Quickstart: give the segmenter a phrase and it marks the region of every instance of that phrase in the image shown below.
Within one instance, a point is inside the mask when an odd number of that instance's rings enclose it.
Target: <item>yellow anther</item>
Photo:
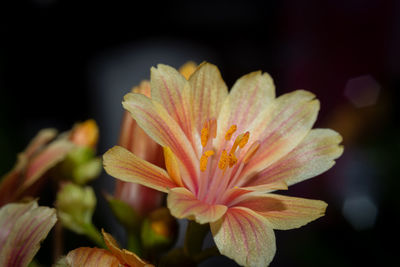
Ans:
[[[208,150],[204,152],[204,155],[208,157],[212,156],[213,154],[214,156],[214,151],[212,150]]]
[[[230,168],[234,166],[237,162],[237,159],[234,153],[230,153],[229,156],[229,166]]]
[[[254,155],[258,150],[260,146],[260,142],[259,141],[255,141],[250,147],[247,151],[243,159],[243,161],[245,164],[248,163],[248,162]]]
[[[208,157],[209,157],[213,155],[214,155],[214,151],[212,150],[207,150],[207,152],[206,150],[202,156],[201,155],[200,162],[200,170],[204,172],[206,170],[208,161]]]
[[[239,147],[242,148],[246,145],[249,139],[249,137],[250,133],[248,132],[246,132],[239,141],[238,144]]]
[[[230,140],[233,134],[237,129],[237,126],[236,125],[232,125],[228,130],[226,133],[225,138],[225,140],[228,140],[226,141]]]
[[[201,131],[201,143],[204,148],[207,144],[209,137],[209,127],[208,123],[205,123],[205,124],[202,130]]]
[[[221,154],[220,160],[219,161],[218,166],[221,170],[225,170],[229,164],[229,158],[228,154],[226,150],[223,150]]]

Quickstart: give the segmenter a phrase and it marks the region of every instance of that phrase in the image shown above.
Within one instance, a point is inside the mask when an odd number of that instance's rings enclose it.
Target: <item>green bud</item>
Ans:
[[[148,250],[153,251],[158,251],[166,249],[172,246],[176,239],[177,235],[178,225],[176,220],[170,213],[168,209],[164,207],[156,210],[151,213],[142,223],[141,236],[143,247]]]
[[[101,159],[95,156],[95,150],[89,147],[76,147],[68,153],[65,159],[60,165],[59,171],[61,172],[61,176],[67,179],[71,179],[78,184],[85,184],[90,181],[96,178],[100,175],[102,168]]]
[[[65,227],[79,234],[85,234],[87,226],[92,224],[92,217],[96,204],[96,198],[94,192],[92,188],[88,186],[82,187],[71,183],[67,183],[62,186],[61,190],[57,193],[56,202],[56,206],[58,210],[59,219]]]

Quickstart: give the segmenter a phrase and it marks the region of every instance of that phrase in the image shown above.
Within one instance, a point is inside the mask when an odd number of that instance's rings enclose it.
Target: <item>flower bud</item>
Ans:
[[[94,192],[92,188],[88,186],[82,187],[71,183],[67,183],[62,186],[61,190],[57,193],[56,202],[56,206],[58,211],[58,215],[60,220],[65,227],[79,234],[84,234],[86,230],[87,226],[92,224],[92,217],[96,204],[96,198]]]

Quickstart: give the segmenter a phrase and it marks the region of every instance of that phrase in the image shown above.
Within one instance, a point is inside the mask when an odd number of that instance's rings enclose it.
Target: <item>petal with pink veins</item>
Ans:
[[[228,89],[218,69],[215,65],[205,62],[199,65],[196,71],[190,76],[189,81],[192,90],[193,110],[195,126],[199,133],[203,127],[204,122],[214,118],[217,118],[223,102],[228,94]]]
[[[305,180],[318,175],[328,170],[335,164],[335,160],[343,153],[343,147],[339,145],[343,138],[335,131],[328,129],[312,129],[309,133],[298,146],[283,158],[271,165],[251,179],[245,186],[257,186],[268,183],[273,183],[281,181],[291,185]]]
[[[186,136],[179,124],[172,118],[161,104],[146,97],[140,94],[129,93],[125,96],[123,104],[124,108],[131,112],[132,116],[145,132],[158,143],[162,146],[168,146],[176,156],[181,163],[183,180],[188,187],[194,190],[197,186],[197,179],[199,171],[198,162],[196,154],[191,143]]]
[[[197,199],[190,191],[185,188],[181,187],[177,187],[170,190],[167,199],[167,205],[170,210],[172,215],[178,218],[184,218],[193,219],[197,222],[201,224],[217,221],[219,219],[223,216],[227,209],[228,208],[224,205],[208,204]]]
[[[252,121],[254,121],[271,102],[275,97],[275,87],[272,78],[266,73],[261,73],[261,71],[253,72],[246,75],[237,80],[223,104],[218,120],[218,126],[221,134],[218,135],[217,145],[218,144],[224,141],[224,133],[228,130],[231,125],[237,125],[237,129],[232,138],[234,140],[236,136],[247,131],[250,131],[250,142],[253,140],[257,140],[258,136],[255,136],[250,126]]]
[[[300,227],[324,215],[327,205],[324,201],[301,198],[292,197],[274,194],[264,194],[266,195],[249,196],[240,202],[234,205],[238,207],[244,207],[250,209],[264,217],[271,223],[273,229],[286,230]]]
[[[18,267],[26,266],[30,263],[34,256],[40,248],[40,242],[45,239],[51,229],[57,221],[56,210],[48,207],[38,207],[37,203],[35,201],[23,204],[12,203],[4,206],[0,209],[0,266],[11,266]]]
[[[301,90],[296,91],[283,95],[278,98],[269,105],[263,115],[260,115],[252,124],[259,125],[255,132],[263,132],[258,136],[261,143],[257,152],[245,167],[242,174],[242,184],[246,181],[245,179],[264,169],[284,156],[298,145],[310,130],[316,120],[319,109],[319,101],[314,99],[315,95],[309,92]],[[264,122],[257,120],[263,118]]]
[[[132,153],[124,148],[117,146],[115,146],[108,150],[103,156],[103,162],[106,172],[116,178],[128,182],[138,183],[163,192],[168,192],[168,189],[178,186],[171,179],[166,172],[166,171],[136,156]]]
[[[276,249],[275,236],[271,226],[267,219],[253,211],[249,209],[240,207],[235,207],[233,208],[229,208],[225,215],[218,221],[210,224],[212,234],[215,242],[221,254],[233,259],[239,264],[243,266],[252,266],[256,267],[264,266],[268,266],[275,254]]]
[[[104,249],[83,247],[70,251],[66,256],[65,260],[68,266],[79,267],[117,267],[121,266],[119,259],[110,252]]]

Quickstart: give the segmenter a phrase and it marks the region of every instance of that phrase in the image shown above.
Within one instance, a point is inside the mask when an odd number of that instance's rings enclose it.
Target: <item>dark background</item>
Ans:
[[[399,141],[399,110],[396,106],[400,84],[400,2],[371,0],[329,1],[164,1],[159,3],[151,1],[92,1],[31,0],[27,1],[0,1],[0,175],[11,169],[16,157],[38,130],[45,127],[54,127],[66,131],[77,121],[94,118],[99,122],[101,135],[99,153],[103,153],[116,142],[119,130],[122,96],[133,86],[149,76],[149,67],[158,63],[163,63],[178,67],[188,60],[209,61],[218,65],[229,87],[242,75],[258,69],[269,72],[274,79],[278,95],[300,88],[314,92],[321,101],[321,112],[316,126],[333,128],[343,135],[345,152],[334,168],[317,178],[292,187],[288,193],[294,196],[322,199],[330,204],[326,216],[300,229],[287,231],[276,231],[278,250],[272,266],[396,266],[400,202],[398,197],[399,181],[398,163]],[[96,185],[112,192],[112,178],[103,177]]]

